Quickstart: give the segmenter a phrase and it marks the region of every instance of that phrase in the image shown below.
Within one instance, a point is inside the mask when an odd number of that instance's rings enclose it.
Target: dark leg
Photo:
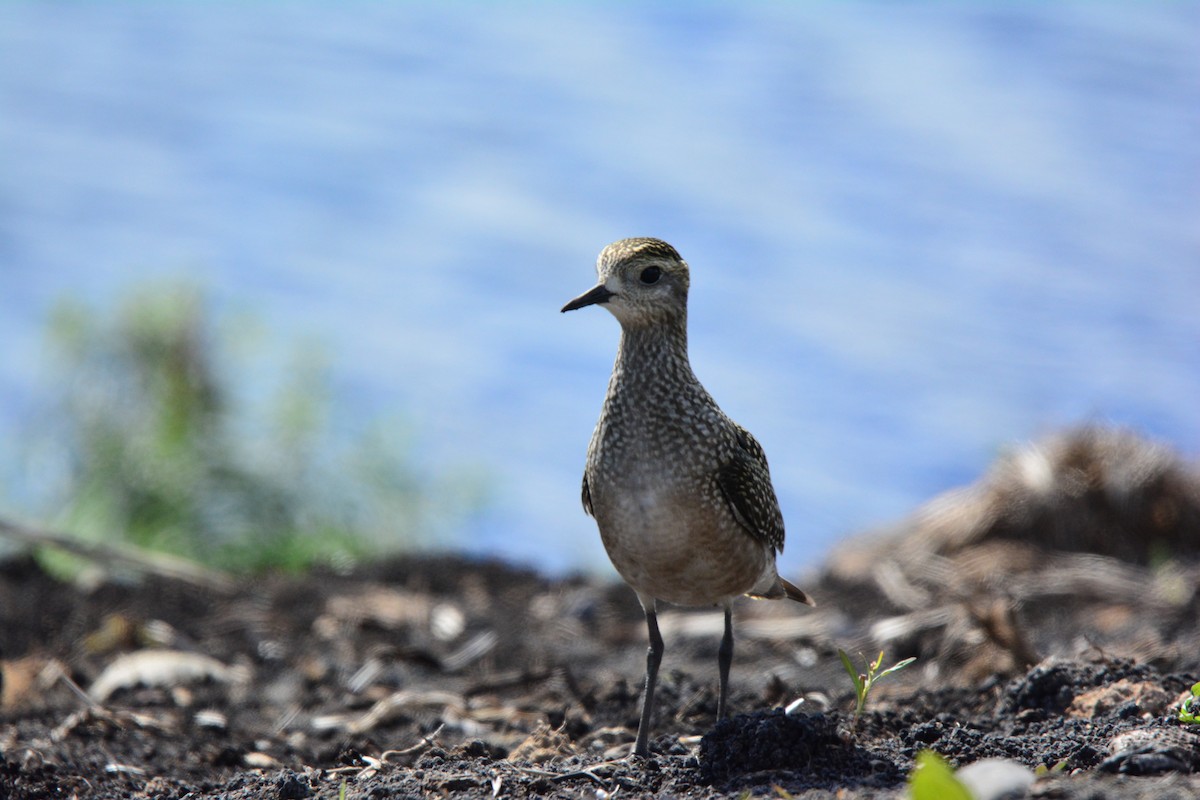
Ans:
[[[724,633],[718,653],[719,675],[718,720],[725,718],[729,676],[733,653],[732,610],[728,605],[725,610],[724,626]]]
[[[657,675],[664,649],[664,644],[659,630],[654,604],[646,604],[645,613],[649,636],[649,646],[647,654],[645,693],[636,741],[634,755],[645,756],[649,754],[648,745]]]

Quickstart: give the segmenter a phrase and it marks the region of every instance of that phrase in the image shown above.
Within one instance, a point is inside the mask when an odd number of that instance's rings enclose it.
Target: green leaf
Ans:
[[[837,652],[847,673],[850,677],[855,687],[857,694],[861,695],[864,688],[864,683],[860,677],[857,670],[844,650],[839,648]]]
[[[909,778],[909,793],[911,800],[973,800],[972,794],[956,777],[951,767],[936,753],[928,749],[917,754],[915,767]]]
[[[1185,700],[1180,707],[1177,717],[1178,721],[1190,724],[1200,724],[1200,708],[1197,702],[1200,698],[1200,683],[1196,683],[1191,688],[1192,697]]]
[[[884,670],[878,674],[877,679],[897,671],[906,667],[917,660],[915,657],[909,657]]]

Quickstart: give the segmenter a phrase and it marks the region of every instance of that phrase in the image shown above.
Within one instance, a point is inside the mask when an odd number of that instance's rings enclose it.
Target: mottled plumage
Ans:
[[[774,560],[784,544],[784,526],[763,450],[751,434],[727,417],[696,378],[688,361],[686,321],[690,269],[672,246],[658,239],[637,238],[618,241],[603,249],[597,263],[598,285],[566,305],[564,311],[602,303],[622,323],[621,341],[602,411],[589,447],[582,488],[583,508],[596,519],[604,545],[617,571],[635,589],[646,613],[651,642],[647,665],[647,687],[635,753],[646,755],[655,680],[662,649],[655,613],[657,599],[682,605],[724,605],[727,627],[720,651],[719,715],[724,715],[729,663],[732,654],[731,601],[741,594],[810,602],[803,592],[778,576]]]

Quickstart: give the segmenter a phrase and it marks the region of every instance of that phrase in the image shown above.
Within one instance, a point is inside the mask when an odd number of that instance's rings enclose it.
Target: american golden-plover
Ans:
[[[634,754],[647,756],[657,674],[664,648],[656,617],[657,600],[684,606],[724,606],[724,633],[718,653],[719,677],[718,718],[724,718],[733,645],[731,605],[739,595],[813,603],[804,592],[778,575],[775,557],[784,545],[784,525],[762,448],[752,435],[724,414],[693,373],[687,353],[687,301],[690,268],[671,245],[656,238],[628,238],[606,246],[597,259],[598,285],[564,305],[562,312],[602,303],[621,323],[621,340],[603,407],[588,450],[582,488],[583,508],[596,519],[605,548],[617,571],[635,590],[644,610],[649,634],[645,689]]]

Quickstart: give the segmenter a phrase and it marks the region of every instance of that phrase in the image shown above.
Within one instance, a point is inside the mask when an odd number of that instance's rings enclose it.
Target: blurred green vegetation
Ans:
[[[205,294],[193,287],[173,284],[139,288],[106,315],[75,302],[62,302],[49,322],[49,396],[27,434],[28,479],[36,482],[37,512],[48,523],[90,540],[117,541],[184,556],[212,566],[240,571],[304,569],[321,562],[346,563],[383,551],[429,543],[484,503],[482,483],[477,477],[433,478],[414,467],[408,428],[379,420],[356,426],[356,415],[338,407],[328,367],[319,348],[302,343],[287,357],[247,359],[247,352],[264,349],[261,330],[249,320],[219,322]]]

